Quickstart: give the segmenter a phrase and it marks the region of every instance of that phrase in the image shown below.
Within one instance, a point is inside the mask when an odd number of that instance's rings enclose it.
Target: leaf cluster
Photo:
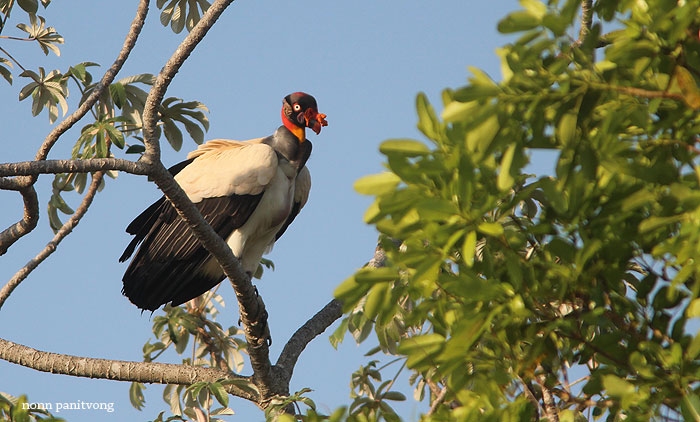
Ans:
[[[0,421],[17,422],[62,422],[64,419],[53,416],[43,404],[34,403],[31,407],[26,395],[15,397],[0,391]],[[47,407],[50,409],[50,403]]]
[[[373,330],[383,352],[405,357],[418,397],[426,386],[432,410],[425,420],[477,420],[530,419],[546,415],[549,399],[561,415],[578,419],[588,409],[595,417],[647,419],[671,412],[692,420],[700,413],[697,398],[700,393],[700,337],[689,330],[688,321],[698,317],[700,287],[696,255],[700,245],[700,171],[697,165],[698,102],[700,2],[597,2],[593,11],[599,23],[616,19],[623,29],[605,35],[597,22],[585,39],[574,40],[566,33],[574,28],[579,1],[522,1],[523,9],[510,14],[499,23],[500,32],[517,34],[517,40],[499,50],[503,76],[499,83],[475,68],[466,86],[443,92],[443,111],[439,116],[422,93],[417,99],[418,127],[427,140],[395,139],[380,144],[388,171],[357,180],[356,191],[375,197],[364,218],[378,229],[388,262],[386,268],[364,268],[342,283],[335,292],[349,313],[341,326],[362,342]],[[528,175],[530,158],[545,150],[556,156],[552,175]],[[342,331],[337,331],[331,341],[342,340]]]
[[[71,159],[103,158],[112,156],[111,147],[114,146],[129,153],[142,153],[144,149],[141,136],[142,116],[148,89],[154,82],[153,74],[144,73],[122,78],[111,84],[90,111],[94,120],[83,127],[72,149]],[[0,73],[9,83],[13,82],[11,68],[14,64],[23,69],[19,76],[30,80],[19,92],[19,101],[31,98],[31,112],[34,117],[47,110],[50,124],[56,122],[60,115],[65,116],[69,109],[69,86],[73,85],[80,93],[78,108],[99,87],[90,70],[99,64],[91,62],[84,62],[69,66],[65,72],[57,69],[48,71],[40,65],[35,72],[22,66],[0,43]],[[174,150],[179,151],[183,143],[183,127],[189,136],[198,144],[204,141],[204,133],[209,127],[206,106],[199,101],[184,101],[180,98],[168,97],[159,105],[156,137],[163,135]],[[24,40],[35,41],[46,55],[50,51],[60,56],[59,44],[63,44],[64,40],[53,27],[47,26],[44,18],[36,15],[38,8],[37,2],[32,0],[16,2],[0,1],[1,34],[16,4],[27,14],[29,24],[21,23],[16,26],[27,35],[23,38],[0,35],[0,42]],[[88,174],[58,174],[53,184],[53,193],[48,205],[49,222],[53,230],[58,230],[62,225],[61,214],[71,215],[73,211],[62,196],[64,192],[74,191],[82,193],[87,183]],[[180,22],[181,13],[192,7],[186,17],[188,30],[202,18],[196,6],[205,11],[210,3],[205,1],[185,2],[172,2],[167,6],[159,2],[159,7],[169,7],[176,4],[178,12],[172,16],[173,30],[177,29]],[[47,7],[50,1],[42,1],[43,7]],[[116,177],[116,173],[107,173],[112,177]],[[181,24],[185,22],[183,14]]]
[[[163,314],[153,317],[153,326],[154,342],[149,341],[143,346],[144,362],[153,362],[169,350],[182,357],[189,349],[191,353],[190,357],[183,357],[183,364],[213,367],[236,373],[242,371],[244,363],[243,355],[247,346],[240,329],[234,326],[225,329],[215,320],[220,311],[213,305],[225,306],[221,296],[213,294],[201,297],[189,302],[185,305],[174,307],[166,306],[163,310]],[[197,420],[203,415],[218,416],[233,414],[228,407],[228,394],[223,386],[232,381],[239,387],[255,391],[255,387],[249,380],[235,379],[212,383],[196,383],[189,386],[179,385],[167,385],[162,397],[170,407],[172,418],[164,419],[162,412],[156,420],[182,420],[177,418],[184,416]],[[129,393],[131,404],[138,409],[142,409],[145,404],[143,392],[145,386],[140,383],[132,383]],[[221,408],[212,409],[213,399],[221,404]]]

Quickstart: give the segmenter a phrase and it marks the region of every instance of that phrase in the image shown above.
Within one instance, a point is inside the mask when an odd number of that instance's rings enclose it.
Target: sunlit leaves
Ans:
[[[246,347],[245,340],[241,336],[242,332],[236,327],[223,328],[215,319],[219,312],[216,306],[223,306],[223,301],[220,296],[207,292],[202,296],[191,301],[185,306],[172,307],[168,306],[164,309],[165,313],[153,317],[153,331],[156,341],[146,343],[143,348],[144,361],[149,362],[155,361],[168,350],[172,350],[179,355],[190,356],[195,359],[184,358],[182,363],[224,368],[237,373],[243,369],[243,360],[242,353]],[[166,420],[180,420],[179,417],[186,416],[196,420],[198,416],[208,415],[212,421],[220,420],[217,416],[229,415],[234,413],[229,407],[229,397],[225,387],[232,385],[258,395],[257,387],[249,380],[244,378],[233,378],[212,383],[200,382],[189,386],[179,385],[169,385],[164,388],[163,399],[169,405],[172,416]],[[133,395],[132,404],[137,408],[144,403],[138,399],[142,385],[132,385]],[[215,408],[215,402],[221,406]],[[162,413],[159,418],[164,421]]]
[[[117,124],[126,120],[117,116],[116,118],[110,118],[97,121],[84,127],[73,151],[73,156],[77,158],[104,158],[108,156],[108,144],[113,144],[119,148],[123,148],[125,142],[123,133],[117,128]]]
[[[639,3],[596,8],[603,20],[622,19],[624,29],[606,35],[595,25],[585,40],[572,41],[566,34],[571,33],[579,1],[544,4],[534,0],[522,0],[523,10],[511,13],[498,24],[501,32],[520,33],[515,41],[499,50],[505,77],[500,83],[474,68],[466,86],[443,93],[442,120],[438,119],[422,93],[416,105],[420,131],[436,146],[427,150],[422,141],[390,140],[380,145],[389,172],[365,177],[356,182],[356,191],[375,198],[364,218],[390,241],[381,241],[391,278],[368,281],[368,270],[362,269],[335,290],[349,312],[342,326],[361,342],[372,324],[381,350],[404,357],[415,378],[445,389],[445,401],[460,404],[448,409],[437,406],[435,421],[447,415],[526,419],[537,416],[524,391],[546,379],[547,387],[568,392],[555,398],[561,418],[581,418],[579,411],[566,411],[587,402],[594,416],[630,417],[648,421],[666,412],[694,416],[700,351],[700,341],[689,322],[700,314],[697,252],[700,248],[700,181],[697,158],[700,57],[697,52],[698,2],[690,2],[682,18],[675,4],[667,8]],[[542,148],[556,152],[553,174],[538,176],[524,174],[530,158]],[[561,380],[573,366],[587,374],[581,391],[570,390]],[[604,50],[595,51],[602,40],[610,45]]]
[[[35,12],[30,12],[30,23],[29,25],[22,23],[17,25],[18,28],[27,33],[29,38],[33,40],[35,39],[46,56],[50,51],[60,57],[60,51],[57,45],[65,43],[63,37],[52,27],[46,27],[44,18],[33,14]],[[26,2],[30,0],[25,0]]]
[[[684,100],[688,106],[696,110],[700,108],[700,90],[692,74],[685,68],[681,66],[676,67],[674,76],[683,95]]]
[[[208,110],[205,105],[197,101],[184,102],[180,99],[171,97],[164,100],[159,110],[160,120],[163,124],[163,133],[173,149],[179,151],[182,146],[183,139],[181,130],[177,127],[176,123],[182,124],[189,135],[196,143],[201,144],[204,140],[204,131],[208,130],[209,126],[209,121],[204,112]]]
[[[163,26],[170,25],[174,33],[180,33],[185,27],[189,32],[200,19],[202,14],[209,8],[210,2],[206,0],[158,0],[156,4],[161,11],[160,20]]]
[[[1,76],[10,84],[12,84],[13,77],[10,68],[12,67],[12,63],[7,59],[0,57],[0,76]]]
[[[185,421],[184,416],[188,417],[192,420],[199,420],[199,418],[205,418],[210,421],[215,422],[222,422],[223,420],[215,416],[231,415],[235,413],[228,406],[229,398],[221,382],[208,383],[210,382],[198,382],[188,386],[182,385],[169,385],[165,387],[163,394],[163,398],[170,406],[173,416],[163,419],[163,411],[156,420],[165,421]],[[223,407],[212,408],[215,404],[214,399]]]
[[[64,420],[51,414],[52,407],[50,403],[45,405],[40,403],[29,401],[26,395],[16,397],[4,392],[0,392],[0,420],[35,422],[41,421],[46,422],[59,422]]]
[[[68,107],[66,99],[68,91],[64,76],[59,70],[54,70],[46,74],[44,67],[39,67],[38,73],[27,69],[19,75],[33,80],[21,89],[19,96],[20,101],[30,97],[32,98],[32,115],[37,116],[45,108],[48,110],[49,120],[52,124],[58,117],[59,111],[59,105],[63,114],[67,113]]]
[[[399,421],[400,419],[396,412],[392,407],[390,402],[395,401],[405,401],[406,397],[401,393],[390,389],[394,386],[394,380],[387,380],[382,382],[382,375],[380,371],[377,367],[378,361],[371,361],[365,366],[360,367],[357,371],[352,374],[351,383],[353,390],[351,397],[353,401],[348,409],[350,417],[356,417],[353,420]]]

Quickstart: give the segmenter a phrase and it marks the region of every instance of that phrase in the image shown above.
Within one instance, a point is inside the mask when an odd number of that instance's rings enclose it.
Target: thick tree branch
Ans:
[[[214,368],[176,364],[170,364],[150,362],[136,362],[82,357],[41,351],[23,345],[0,339],[0,359],[44,372],[83,377],[147,383],[191,385],[196,382],[213,382],[224,379],[246,381],[248,378]],[[228,393],[255,402],[259,401],[256,396],[251,390],[241,388],[231,383],[226,383],[225,387]]]
[[[35,176],[42,174],[83,173],[90,173],[100,171],[116,170],[138,175],[147,175],[151,168],[142,163],[123,159],[113,158],[92,158],[94,159],[74,160],[70,159],[66,160],[52,160],[30,161],[0,164],[0,177],[7,176],[22,176],[26,175]]]

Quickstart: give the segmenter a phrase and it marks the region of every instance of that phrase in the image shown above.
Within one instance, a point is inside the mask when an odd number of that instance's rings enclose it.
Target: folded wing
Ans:
[[[208,262],[212,257],[201,245],[187,225],[168,200],[163,197],[150,206],[127,227],[127,232],[135,236],[119,260],[124,262],[137,250],[123,278],[123,292],[134,304],[143,309],[154,310],[168,302],[177,305],[200,295],[222,281],[223,275],[220,270],[212,271]],[[174,177],[214,230],[224,239],[248,220],[255,211],[268,185],[277,171],[278,161],[274,149],[256,140],[244,142],[217,140],[202,145],[188,156],[188,160],[173,168],[177,173]]]

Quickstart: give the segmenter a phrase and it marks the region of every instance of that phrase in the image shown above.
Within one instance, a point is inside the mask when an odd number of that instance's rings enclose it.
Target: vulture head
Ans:
[[[311,128],[316,134],[320,133],[323,126],[327,126],[326,115],[318,112],[317,104],[315,98],[308,94],[301,92],[295,92],[285,97],[283,101],[283,106],[281,112],[282,120],[285,126],[297,136],[302,143],[305,139],[305,128]]]

